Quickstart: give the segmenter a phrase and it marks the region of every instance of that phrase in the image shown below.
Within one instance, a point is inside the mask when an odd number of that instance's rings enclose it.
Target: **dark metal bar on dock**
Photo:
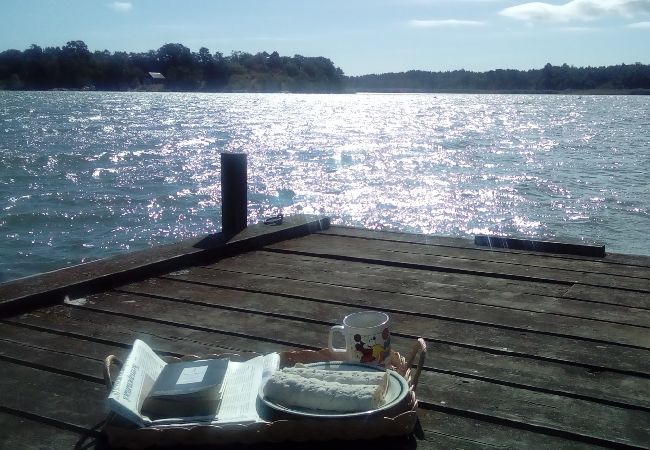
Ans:
[[[582,244],[541,240],[526,239],[498,236],[476,235],[474,241],[476,245],[494,248],[506,248],[518,250],[525,250],[539,252],[548,252],[562,254],[568,254],[597,257],[605,257],[605,245],[587,244]]]
[[[225,235],[233,235],[243,230],[247,225],[247,158],[246,154],[236,153],[221,153],[221,160],[222,208],[222,230]]]

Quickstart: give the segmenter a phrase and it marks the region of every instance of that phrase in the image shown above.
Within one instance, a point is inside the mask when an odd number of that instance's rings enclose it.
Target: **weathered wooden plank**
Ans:
[[[461,302],[495,306],[512,309],[555,314],[641,326],[650,326],[650,310],[606,303],[597,303],[511,290],[509,284],[505,283],[492,289],[481,289],[432,281],[438,277],[427,271],[405,270],[369,265],[294,255],[278,255],[261,251],[256,251],[221,260],[205,267],[229,271],[228,278],[238,279],[251,274],[305,281],[391,293],[410,294],[420,296]],[[632,303],[639,296],[628,292],[628,297]]]
[[[33,347],[7,340],[0,337],[0,360],[7,361],[49,371],[60,374],[65,375],[77,374],[80,378],[99,383],[103,382],[102,372],[103,366],[103,362],[99,360],[82,357],[70,353],[64,354],[60,353]],[[123,356],[122,352],[119,356]]]
[[[467,239],[381,231],[336,226],[318,233],[325,235],[335,235],[389,241],[406,242],[429,245],[439,247],[447,247],[451,254],[460,254],[464,251],[469,250],[494,254],[485,259],[496,258],[510,258],[515,263],[523,261],[534,262],[537,255],[533,252],[512,251],[503,249],[486,250],[475,246],[471,240]],[[567,260],[563,264],[578,264],[582,267],[592,261],[601,263],[602,268],[597,271],[626,275],[631,270],[647,273],[650,268],[650,256],[636,255],[625,255],[610,252],[605,258],[581,258],[568,256],[542,255],[551,267],[556,267],[557,260]],[[621,290],[582,285],[578,282],[563,297],[592,301],[603,301],[608,303],[625,305],[640,308],[650,309],[650,294],[642,292],[626,292]],[[560,295],[549,291],[548,295]],[[642,277],[648,278],[647,274]]]
[[[410,337],[424,337],[430,340],[513,355],[533,357],[623,372],[650,374],[650,363],[647,359],[647,350],[617,345],[533,333],[419,316],[391,313],[397,332]],[[259,318],[237,316],[234,311],[220,309],[215,311],[206,306],[183,304],[182,310],[177,310],[178,306],[166,300],[159,303],[136,296],[123,298],[129,302],[121,301],[119,296],[112,294],[101,295],[95,297],[91,306],[95,309],[125,313],[139,317],[160,317],[172,322],[182,314],[184,324],[191,323],[225,331],[244,330],[248,333],[264,331],[266,322]],[[257,312],[271,316],[294,317],[329,324],[340,323],[344,314],[371,307],[371,305],[349,306],[343,309],[336,305],[320,302],[299,302],[291,298],[239,291],[231,294],[240,305],[247,300],[251,306],[232,308],[247,311]],[[226,294],[220,292],[204,297],[202,301],[211,304],[221,301]],[[327,331],[323,330],[321,342],[310,345],[323,346]],[[289,325],[281,321],[275,328]],[[190,296],[194,293],[191,288],[184,294]],[[182,298],[183,293],[176,292]],[[272,317],[267,320],[276,320]]]
[[[585,260],[602,262],[608,264],[615,264],[650,268],[650,256],[644,255],[633,255],[610,252],[603,258],[596,258],[566,255],[560,255],[508,249],[478,247],[474,243],[474,237],[461,238],[433,235],[407,233],[391,231],[370,230],[361,228],[349,227],[337,225],[319,232],[319,234],[352,237],[367,239],[401,242],[447,247],[492,253],[511,254],[516,258],[521,257],[517,255],[536,256],[559,259],[586,261]]]
[[[613,304],[625,305],[641,309],[650,310],[650,294],[643,292],[625,290],[621,289],[593,286],[585,285],[580,283],[576,283],[569,288],[562,296],[563,298],[580,300],[584,300],[592,302],[601,302]]]
[[[413,244],[406,244],[409,248],[401,249],[398,244],[379,241],[333,236],[314,235],[307,238],[298,238],[267,246],[278,251],[301,253],[316,256],[321,256],[413,268],[476,274],[481,275],[544,282],[561,282],[570,284],[578,282],[591,285],[622,288],[646,292],[650,292],[650,283],[644,278],[588,272],[576,270],[548,268],[509,263],[504,263],[471,259],[464,257],[452,257],[427,254],[419,254],[408,251]]]
[[[64,305],[58,305],[5,319],[7,323],[24,329],[27,334],[34,330],[52,334],[59,334],[65,338],[70,337],[95,343],[102,343],[110,347],[128,349],[136,338],[146,342],[157,351],[177,356],[196,354],[253,351],[263,353],[291,349],[289,346],[256,340],[252,350],[250,340],[233,334],[229,334],[173,325],[121,316],[98,311],[91,311]],[[109,350],[102,357],[115,353]],[[182,316],[182,311],[176,313]]]
[[[1,406],[0,408],[0,448],[17,450],[38,449],[73,449],[78,442],[83,438],[83,434],[74,432],[28,418],[2,411]]]
[[[594,371],[575,366],[481,351],[442,343],[430,344],[430,367],[442,371],[539,389],[581,397],[591,397],[613,404],[626,404],[636,407],[646,407],[650,405],[649,380],[609,371]],[[83,339],[84,333],[90,338],[97,331],[105,333],[107,338],[120,339],[118,351],[104,350],[99,354],[103,357],[111,353],[123,354],[136,337],[143,338],[159,351],[170,352],[177,354],[216,352],[224,350],[213,347],[214,343],[210,337],[215,334],[172,327],[168,325],[122,317],[112,319],[109,314],[79,310],[66,310],[50,317],[34,321],[33,315],[25,315],[28,324],[32,326],[42,325],[52,327],[61,332],[71,330],[77,333],[78,339]],[[272,348],[263,342],[232,337],[237,343],[238,351],[280,351],[291,347],[276,345]],[[97,353],[89,354],[85,348],[96,344],[91,341],[76,353],[93,358]],[[193,338],[189,343],[183,338],[189,332],[193,332]],[[212,297],[225,300],[217,290]],[[52,347],[56,348],[59,341],[53,338]],[[29,335],[37,335],[39,331],[29,330]],[[237,306],[237,298],[233,297],[232,304]],[[317,342],[313,347],[325,345]],[[24,330],[18,326],[10,325],[19,330]],[[208,337],[200,337],[201,332]],[[69,339],[67,335],[59,339]],[[274,305],[270,303],[269,308],[273,309]],[[52,333],[39,332],[45,335]]]
[[[573,395],[577,397],[593,397],[605,402],[626,404],[644,408],[650,408],[650,380],[610,371],[596,371],[571,365],[490,352],[443,343],[435,343],[430,345],[431,360],[428,366],[437,370],[462,374],[466,376],[497,380],[502,382]],[[316,310],[311,302],[296,298],[286,299],[259,294],[236,292],[199,286],[189,290],[181,283],[167,283],[162,280],[158,282],[152,281],[129,286],[132,292],[147,292],[152,295],[190,301],[196,303],[246,311],[270,314],[274,311],[283,311],[287,317],[305,318],[314,321],[335,316],[335,307],[323,305]],[[324,328],[321,333],[326,334],[328,329]],[[397,320],[401,317],[393,315],[393,319]]]
[[[490,447],[502,448],[508,446],[522,448],[551,449],[586,449],[600,448],[588,444],[533,432],[480,421],[433,411],[421,410],[419,414],[424,434],[424,440],[406,440],[402,448],[412,448],[416,444],[418,449],[460,448],[467,449],[476,449]],[[72,448],[81,439],[82,435],[24,418],[0,412],[0,428],[12,431],[0,434],[0,447],[16,449],[47,448]],[[310,448],[331,448],[331,444],[336,444],[337,448],[358,448],[359,442],[349,443],[343,442],[310,443]],[[372,448],[401,448],[402,439],[394,440],[371,441]],[[261,448],[304,448],[304,444],[281,443],[272,445],[265,445]]]
[[[542,427],[550,427],[552,428],[558,425],[554,422],[549,425],[545,422],[547,421],[546,409],[536,410],[538,409],[535,405],[532,412],[527,410],[527,414],[532,414],[533,420],[531,424]],[[442,379],[438,378],[433,381],[423,381],[420,386],[430,386],[435,385],[436,387],[449,385],[449,381],[445,385],[445,380],[449,380],[449,377],[454,380],[459,377],[454,378],[452,375],[444,374],[435,374],[434,372],[433,376],[438,377],[442,376]],[[519,402],[513,401],[501,406],[506,409],[503,411],[499,411],[499,415],[495,416],[504,420],[513,420],[509,415],[512,412],[510,408],[514,408]],[[494,383],[484,383],[481,388],[482,395],[487,396],[491,395],[492,390],[496,389],[499,392],[506,387],[500,386],[495,388],[491,385]],[[424,396],[426,388],[419,388],[423,390],[422,401],[434,404],[439,397],[434,397],[434,395],[439,395],[439,391],[435,391],[428,398],[425,394]],[[569,427],[573,427],[572,421],[574,418],[563,417],[562,422],[563,426],[567,427],[566,433],[572,433],[573,431],[568,430]],[[476,411],[471,410],[472,413],[488,415],[482,410]],[[535,393],[537,397],[542,396],[546,402],[547,401],[546,394]],[[432,374],[426,372],[423,379],[424,380]],[[473,393],[469,396],[473,399],[477,398],[475,393]],[[446,406],[449,408],[457,408],[456,404],[453,406]],[[636,428],[632,428],[632,431],[636,432]],[[570,399],[566,401],[573,401],[576,399]],[[303,332],[303,336],[307,336],[307,334]],[[305,340],[301,340],[301,345]],[[489,416],[493,417],[490,412]],[[463,398],[468,401],[464,396]]]
[[[369,247],[373,249],[394,252],[408,253],[415,255],[448,257],[480,262],[488,262],[525,267],[536,267],[540,269],[548,269],[551,275],[555,270],[573,272],[581,276],[590,275],[590,282],[596,279],[595,275],[610,277],[615,281],[617,276],[622,276],[624,281],[630,279],[641,282],[650,280],[650,269],[645,266],[614,264],[593,260],[593,258],[571,259],[544,254],[540,255],[529,252],[522,252],[513,254],[497,252],[480,252],[464,249],[405,243],[400,243],[353,238],[340,237],[344,242],[364,248]],[[323,239],[327,240],[329,238],[323,235]],[[560,277],[559,280],[566,279]]]
[[[592,398],[611,404],[624,404],[642,408],[650,406],[650,381],[644,378],[640,379],[629,375],[608,371],[595,371],[570,365],[493,353],[441,343],[431,343],[428,367],[441,371],[537,389],[579,397]],[[196,336],[199,332],[195,331],[196,342],[190,348],[181,337],[191,330],[176,327],[178,339],[172,340],[173,328],[168,325],[122,317],[111,319],[109,314],[80,310],[62,312],[46,320],[35,321],[33,316],[26,315],[27,323],[33,326],[42,324],[61,330],[73,330],[81,340],[84,332],[90,338],[96,330],[105,328],[108,338],[116,327],[127,331],[119,334],[120,345],[129,346],[136,337],[143,338],[158,350],[177,354],[217,352],[210,340]],[[239,351],[278,351],[293,348],[289,345],[285,346],[277,345],[273,348],[253,338],[247,340],[238,338]],[[395,345],[402,343],[403,349],[409,345],[398,338]],[[322,347],[324,343],[317,340],[312,347]],[[223,300],[223,296],[217,291],[213,297]],[[156,340],[151,338],[152,328],[155,329]],[[86,350],[82,349],[78,353],[88,357]],[[322,328],[322,334],[327,333],[327,328]],[[167,334],[163,328],[172,328]],[[115,352],[107,351],[102,357]],[[274,305],[270,303],[269,308],[273,309]],[[233,304],[238,304],[235,297]],[[161,342],[160,336],[166,337]]]
[[[425,432],[426,441],[418,442],[418,448],[437,448],[448,443],[454,443],[455,448],[483,448],[491,443],[518,442],[523,442],[535,448],[568,448],[589,448],[588,445],[555,437],[523,430],[512,429],[502,425],[497,425],[457,416],[452,416],[434,411],[423,410],[420,414],[422,426]],[[53,442],[76,435],[56,429],[49,430],[49,426],[31,422],[30,426],[35,436],[40,434],[44,427],[51,433]],[[93,354],[98,352],[92,350],[92,346],[105,347],[101,344],[88,342],[88,345],[79,347],[75,346],[78,350],[87,353],[89,349]],[[82,363],[76,366],[80,376],[87,372]],[[53,357],[57,358],[61,355],[56,351],[52,351]],[[3,330],[7,329],[11,325],[4,325]],[[17,437],[12,434],[9,439]],[[71,339],[66,337],[59,337],[63,339]]]
[[[0,361],[0,403],[2,407],[40,417],[45,421],[57,423],[60,427],[79,432],[90,429],[104,419],[107,412],[104,406],[104,400],[106,395],[105,388],[102,384],[21,365],[5,361]]]
[[[402,278],[401,284],[407,286],[427,279],[441,284],[493,290],[498,292],[525,293],[563,298],[569,298],[596,303],[604,303],[646,309],[650,309],[650,293],[595,286],[587,286],[577,283],[570,285],[563,284],[541,283],[459,274],[394,267],[324,258],[314,257],[314,261],[329,261],[331,265],[352,272],[366,273],[378,276],[382,275]],[[278,263],[282,263],[283,257],[290,258],[303,258],[306,262],[310,256],[271,253],[272,257],[276,258]],[[247,256],[243,254],[235,257],[226,259],[225,261],[235,260]],[[300,271],[305,263],[301,263],[293,270]],[[263,249],[253,254],[258,255],[265,253]],[[440,288],[434,284],[432,288],[436,291]]]
[[[471,418],[433,410],[420,409],[418,413],[426,441],[439,449],[499,449],[508,448],[548,450],[565,449],[583,450],[601,448],[606,448],[597,445],[544,434],[501,424],[492,423]]]
[[[418,386],[418,394],[423,401],[439,405],[440,410],[455,410],[487,417],[522,423],[548,430],[555,430],[577,436],[625,445],[644,447],[650,442],[650,413],[602,405],[597,403],[509,387],[483,381],[426,372],[423,381]]]
[[[494,277],[486,277],[460,273],[440,272],[424,269],[405,268],[331,258],[279,252],[261,250],[243,254],[221,260],[215,263],[221,265],[230,265],[253,269],[256,265],[277,264],[280,270],[286,271],[285,277],[295,274],[310,273],[310,270],[317,274],[319,269],[325,271],[334,269],[338,272],[349,273],[351,277],[356,274],[367,275],[372,278],[379,277],[390,278],[389,283],[393,283],[397,280],[399,285],[405,287],[422,283],[435,283],[429,287],[441,289],[447,286],[471,289],[491,290],[500,292],[525,293],[561,296],[570,288],[566,283],[539,283],[532,281],[503,279]]]
[[[473,237],[454,237],[450,236],[400,232],[398,231],[378,230],[340,225],[331,225],[327,230],[319,231],[318,234],[360,238],[378,240],[413,243],[437,246],[445,246],[472,249],[476,248],[473,242]]]
[[[427,367],[435,371],[532,390],[583,399],[623,407],[650,410],[650,380],[646,377],[640,377],[604,370],[600,371],[549,361],[543,361],[522,357],[491,353],[440,343],[429,343]]]
[[[107,355],[125,351],[124,345],[109,345],[82,338],[34,329],[28,329],[15,323],[4,322],[0,322],[0,339],[22,345],[30,348],[47,350],[59,354],[61,359],[65,359],[65,355],[81,355],[99,361],[103,361]]]
[[[565,397],[504,386],[484,381],[442,373],[425,372],[419,390],[423,402],[437,405],[444,394],[447,409],[466,410],[472,413],[511,421],[525,423],[551,430],[556,429],[569,434],[585,435],[591,438],[609,440],[620,443],[624,439],[631,439],[633,443],[645,437],[644,428],[640,425],[646,417],[642,411],[630,410]],[[305,329],[304,324],[294,321],[259,315],[257,319],[263,319],[266,326],[264,331],[272,332],[276,341],[291,341],[299,345],[318,345],[328,327],[314,324]],[[148,303],[160,303],[150,310],[145,303],[133,303],[119,302],[128,310],[133,308],[152,320],[167,320],[178,315],[178,312],[163,307],[161,300],[152,301]],[[216,317],[205,310],[201,311],[194,305],[187,305],[183,310],[184,318],[197,326],[214,327]],[[578,410],[576,404],[582,407],[589,406],[592,415],[590,421],[585,422],[580,415],[576,415]],[[250,313],[246,314],[238,313],[239,319],[234,323],[242,323],[246,321],[250,324],[256,322]],[[223,323],[232,322],[237,315],[221,310],[219,316],[225,315]],[[473,390],[459,392],[459,387],[469,383]],[[605,434],[601,426],[606,422],[610,422],[610,427]],[[626,429],[619,427],[619,422],[628,424]],[[200,313],[205,320],[197,320]],[[550,401],[554,408],[547,408]]]
[[[329,227],[328,218],[298,215],[287,219],[279,226],[270,227],[262,224],[252,225],[233,237],[218,234],[199,237],[168,245],[162,245],[150,249],[112,257],[0,284],[0,315],[6,315],[15,313],[22,309],[45,304],[52,304],[62,301],[65,296],[76,297],[107,289],[116,285],[173,270],[199,262],[214,259],[224,255],[234,254],[279,241],[305,235]]]
[[[419,389],[422,402],[436,404],[444,394],[446,407],[461,410],[467,410],[473,413],[515,421],[521,421],[524,416],[527,423],[545,428],[558,429],[568,433],[584,433],[588,436],[603,438],[591,430],[588,424],[576,423],[576,415],[556,417],[558,413],[557,409],[564,411],[571,405],[575,405],[576,400],[529,391],[521,392],[512,388],[485,382],[458,377],[450,375],[425,372]],[[638,411],[615,411],[615,418],[607,417],[612,408],[590,403],[589,405],[592,416],[590,422],[599,427],[607,420],[617,433],[608,435],[607,439],[621,440],[623,435],[616,421],[624,421],[628,424],[626,430],[635,436],[640,433],[643,438],[643,429],[636,423],[642,423]],[[473,390],[465,395],[458,394],[458,383],[476,385]],[[540,408],[540,404],[545,405],[552,400],[556,409]],[[525,415],[518,412],[523,400],[525,408]],[[493,396],[503,400],[495,405]],[[478,408],[471,404],[477,402],[483,405]],[[453,386],[453,393],[447,392],[449,386]],[[489,401],[494,402],[488,406]]]
[[[377,231],[336,226],[318,233],[324,235],[331,235],[385,241],[390,245],[391,242],[413,244],[423,246],[422,250],[426,253],[426,247],[431,247],[428,252],[435,252],[440,255],[469,257],[489,261],[511,262],[518,264],[538,265],[542,267],[552,267],[571,268],[571,264],[577,263],[592,268],[596,272],[604,271],[606,273],[625,274],[627,270],[647,270],[650,266],[650,256],[636,255],[624,255],[609,253],[603,258],[593,257],[512,249],[477,246],[474,242],[475,237],[467,238],[457,238]]]
[[[492,354],[444,343],[436,343],[431,346],[437,352],[431,365],[441,370],[460,372],[470,376],[489,378],[561,392],[571,392],[580,396],[595,396],[607,401],[647,407],[649,402],[648,395],[642,393],[648,390],[650,383],[647,378],[639,378],[615,372],[621,368],[615,361],[609,364],[594,357],[592,348],[587,349],[582,357],[599,366],[613,365],[614,371],[597,371],[555,363],[548,365],[546,361],[528,360],[504,351]],[[248,317],[255,313],[262,314],[258,319],[260,328],[247,331],[252,339],[264,335],[264,323],[276,319],[263,315],[276,311],[284,311],[287,317],[305,318],[309,320],[329,319],[331,323],[339,322],[339,318],[332,319],[337,310],[327,305],[319,305],[316,309],[308,302],[301,302],[296,299],[286,299],[240,293],[198,293],[194,301],[238,309]],[[310,323],[311,331],[299,336],[298,344],[318,348],[325,345],[329,325]],[[143,299],[139,301],[152,304],[151,309],[143,312],[143,316],[167,320],[179,314],[172,311],[180,306],[167,303],[156,304],[155,299]],[[187,317],[216,315],[200,305],[182,305],[182,309]],[[227,330],[235,328],[230,323],[237,318],[233,313],[225,323],[217,320],[192,322]],[[413,338],[408,322],[403,322],[400,317],[393,316],[395,333]],[[121,313],[127,312],[116,299],[101,300],[97,307],[103,310],[116,310]],[[542,343],[528,338],[521,341],[535,349],[542,347],[558,347],[557,343],[549,341]],[[631,361],[636,357],[636,363],[643,367],[648,351],[630,355]],[[277,331],[274,338],[290,344],[292,337],[285,332]],[[435,325],[432,330],[418,334],[429,339],[437,331]],[[288,321],[284,327],[275,327],[281,329],[294,329],[293,321]],[[137,297],[128,296],[123,299],[135,299],[127,305],[138,303]],[[128,309],[131,314],[136,314],[141,308],[136,307]],[[456,330],[459,335],[473,334],[462,330]],[[600,351],[601,355],[612,358],[611,353]],[[601,384],[608,389],[600,393]],[[558,352],[562,352],[565,347],[559,346]],[[549,352],[548,348],[543,348],[540,352]],[[570,351],[576,352],[575,344]],[[401,343],[406,348],[409,343]],[[180,292],[179,297],[187,295]]]
[[[584,443],[542,434],[434,411],[420,410],[419,415],[424,433],[424,440],[405,441],[403,448],[413,448],[415,444],[418,449],[438,449],[442,448],[469,449],[500,448],[508,447],[544,449],[552,450],[559,449],[576,449],[585,450],[603,448]],[[0,448],[12,449],[57,448],[73,448],[84,436],[80,434],[29,419],[0,411],[0,426],[5,432],[0,434]],[[367,442],[375,449],[382,448],[398,449],[401,440],[384,440]],[[259,446],[264,449],[275,448],[281,449],[304,448],[305,444],[278,443]],[[337,448],[359,448],[359,442],[349,443],[335,442]],[[309,448],[331,448],[332,442],[322,444],[310,443]]]
[[[446,442],[449,435],[440,432],[440,427],[438,422],[440,418],[434,423],[427,418],[431,416],[429,414],[424,414],[423,422],[423,426],[429,439],[427,440],[427,444],[434,442],[440,443],[442,442]],[[533,442],[544,442],[549,440],[555,443],[560,442],[566,445],[569,442],[573,443],[573,442],[547,436],[528,432],[518,431],[517,435],[522,435],[529,440],[533,439]],[[475,438],[471,439],[461,435],[457,435],[450,440],[453,442],[460,439],[461,444],[462,443],[472,442],[474,444],[480,443]],[[496,426],[489,424],[484,424],[492,429],[496,427]],[[423,380],[430,375],[425,372]],[[422,382],[420,386],[428,385],[429,383]],[[483,435],[483,439],[493,435],[493,433],[487,436]],[[423,396],[423,401],[426,402],[426,400]],[[455,418],[459,420],[463,418]],[[431,431],[435,431],[435,433],[431,433]],[[433,440],[431,438],[433,434]]]
[[[273,294],[296,296],[346,305],[353,301],[363,304],[373,304],[378,308],[393,312],[412,313],[422,317],[411,317],[415,321],[427,321],[431,319],[449,319],[473,323],[479,325],[487,325],[556,335],[646,348],[650,348],[650,329],[641,327],[542,313],[510,309],[478,304],[444,300],[440,299],[346,287],[248,274],[244,276],[231,272],[195,268],[187,273],[173,275],[178,279],[217,286],[231,287]],[[179,289],[187,286],[178,285]]]
[[[155,321],[174,326],[192,328],[205,331],[220,332],[230,336],[236,336],[285,345],[295,344],[300,348],[321,348],[327,340],[327,334],[317,335],[313,330],[324,327],[319,324],[285,318],[284,313],[281,318],[268,314],[254,314],[233,310],[145,297],[119,293],[104,293],[91,296],[83,309],[90,311],[106,312],[134,318]]]

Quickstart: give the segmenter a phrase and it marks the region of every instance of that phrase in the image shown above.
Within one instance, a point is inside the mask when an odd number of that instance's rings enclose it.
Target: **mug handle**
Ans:
[[[328,345],[329,350],[334,353],[346,353],[348,349],[344,348],[337,348],[333,347],[333,338],[334,334],[339,333],[345,338],[344,327],[340,325],[331,326],[329,334]],[[347,338],[346,340],[346,347],[347,345]]]

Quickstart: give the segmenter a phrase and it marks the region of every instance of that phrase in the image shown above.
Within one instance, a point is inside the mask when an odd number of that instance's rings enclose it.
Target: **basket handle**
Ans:
[[[412,367],[414,363],[416,357],[419,353],[419,357],[415,372],[415,374],[411,376],[412,384],[412,389],[415,390],[417,386],[420,374],[424,365],[425,360],[427,351],[427,346],[425,340],[422,338],[418,338],[411,349],[407,358],[406,359],[406,367]]]
[[[118,366],[121,370],[123,363],[116,355],[110,355],[105,358],[103,372],[103,376],[106,387],[109,394],[113,387],[113,381],[111,377],[111,366],[114,365]]]

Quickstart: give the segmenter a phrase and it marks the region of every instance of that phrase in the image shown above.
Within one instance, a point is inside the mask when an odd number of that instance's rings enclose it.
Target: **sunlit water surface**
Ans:
[[[249,164],[249,221],[281,212],[330,215],[334,223],[368,228],[465,237],[487,233],[547,239],[578,239],[605,243],[608,251],[650,255],[647,233],[650,225],[650,96],[456,95],[325,95],[37,92],[0,92],[0,281],[220,230],[220,151],[246,152]]]

